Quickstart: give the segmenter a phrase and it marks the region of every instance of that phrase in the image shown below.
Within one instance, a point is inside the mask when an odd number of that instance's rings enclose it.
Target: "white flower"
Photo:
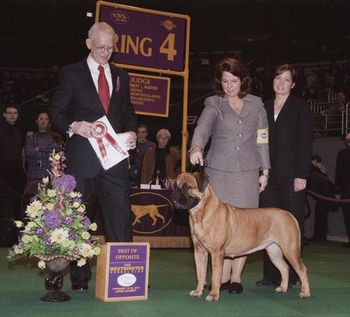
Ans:
[[[48,203],[47,202],[46,207],[49,211],[52,211],[54,209],[55,205],[52,203]]]
[[[89,227],[90,230],[95,231],[97,230],[97,224],[95,223],[91,223]]]
[[[15,224],[17,228],[20,228],[24,226],[24,223],[21,221],[14,221]]]
[[[75,202],[71,205],[75,208],[77,208],[81,205],[80,204],[79,202]]]
[[[42,214],[42,206],[41,202],[36,200],[37,201],[33,201],[30,205],[27,206],[26,212],[27,216],[31,218],[35,218],[40,215]]]
[[[86,208],[84,204],[82,204],[78,207],[80,208],[77,208],[77,211],[82,212],[84,212]]]
[[[71,192],[70,192],[69,196],[72,198],[76,198],[78,193],[73,191]]]
[[[44,177],[43,179],[42,177],[42,182],[45,186],[46,185],[49,183],[49,178],[48,177]]]
[[[32,240],[31,236],[27,235],[23,235],[21,240],[22,240],[23,243],[28,243]]]
[[[51,235],[50,239],[52,243],[62,244],[64,240],[64,239],[68,238],[69,235],[67,230],[61,229],[63,228],[57,228],[59,229],[54,229]]]
[[[15,246],[14,250],[15,254],[22,254],[23,253],[23,249],[18,247],[19,246]]]
[[[41,269],[44,269],[46,266],[45,262],[42,260],[40,260],[37,265],[39,265],[37,266]]]
[[[71,240],[67,238],[65,238],[64,240],[63,238],[62,245],[65,248],[73,249],[75,246],[75,245],[74,241]]]
[[[59,161],[61,158],[60,153],[59,155],[58,153],[54,155],[54,160]]]
[[[81,234],[81,235],[84,240],[85,240],[89,239],[91,235],[90,234],[89,232],[85,231]]]
[[[86,257],[92,258],[94,256],[94,252],[90,244],[83,243],[81,247],[81,251],[80,253],[83,257],[88,258]]]
[[[97,246],[94,248],[94,251],[95,255],[99,255],[101,251],[101,248]]]
[[[72,215],[73,211],[71,208],[67,208],[65,212],[67,216],[68,216]]]
[[[35,227],[36,225],[37,224],[33,221],[29,221],[31,222],[28,222],[25,228],[29,230]]]
[[[48,197],[52,198],[56,196],[56,191],[53,189],[48,189],[47,192]]]
[[[80,258],[77,262],[77,266],[80,267],[84,266],[86,263],[86,259],[84,258]]]

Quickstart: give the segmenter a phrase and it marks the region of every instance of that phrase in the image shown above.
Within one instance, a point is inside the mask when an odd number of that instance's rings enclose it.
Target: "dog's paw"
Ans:
[[[286,293],[287,292],[287,288],[280,286],[276,288],[275,287],[275,292],[278,293]]]
[[[194,297],[201,297],[202,293],[202,291],[192,290],[189,294],[189,296]]]
[[[301,291],[300,293],[299,291],[299,298],[302,299],[307,299],[311,297],[310,292],[305,292]]]
[[[205,298],[206,302],[217,302],[219,299],[219,294],[215,295],[213,294],[209,294],[208,296],[207,294],[206,300]]]

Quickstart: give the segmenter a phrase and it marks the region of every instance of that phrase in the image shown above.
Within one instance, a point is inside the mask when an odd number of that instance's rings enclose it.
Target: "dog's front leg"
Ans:
[[[219,300],[219,294],[220,290],[222,273],[224,252],[220,250],[221,251],[211,251],[212,263],[212,279],[211,290],[209,294],[206,298],[207,303],[208,302],[217,301]]]
[[[204,249],[202,247],[198,246],[195,245],[194,249],[194,253],[196,269],[197,281],[197,285],[196,289],[191,291],[188,295],[195,297],[200,297],[202,294],[204,286],[206,281],[206,277],[208,260],[208,252]]]

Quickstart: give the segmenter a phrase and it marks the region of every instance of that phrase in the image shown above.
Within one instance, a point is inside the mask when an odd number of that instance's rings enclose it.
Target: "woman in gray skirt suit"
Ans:
[[[199,119],[193,137],[190,150],[190,160],[192,164],[204,164],[203,150],[211,137],[210,148],[206,157],[207,165],[205,170],[209,178],[209,183],[214,189],[222,201],[231,205],[242,208],[257,208],[259,203],[259,192],[263,191],[267,184],[270,165],[268,145],[268,126],[266,114],[261,98],[247,93],[249,88],[249,74],[245,66],[237,60],[232,58],[226,58],[217,64],[215,76],[215,95],[208,97],[205,101],[205,106]],[[241,273],[245,263],[246,257],[232,259],[224,259],[222,282],[220,290],[228,289],[230,293],[241,293],[243,289],[241,282]]]

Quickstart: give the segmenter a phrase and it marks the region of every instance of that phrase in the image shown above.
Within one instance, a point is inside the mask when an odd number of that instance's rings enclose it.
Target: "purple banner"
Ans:
[[[168,117],[169,111],[170,78],[166,77],[160,77],[130,73],[129,72],[130,78],[130,95],[131,101],[137,114],[156,116]]]
[[[122,245],[110,245],[109,269],[108,278],[108,299],[117,298],[146,297],[147,295],[148,272],[147,261],[148,256],[147,253],[148,250],[147,245],[128,244]]]
[[[99,21],[103,21],[111,25],[114,29],[116,33],[115,46],[115,51],[112,57],[114,63],[140,66],[158,69],[164,69],[174,71],[183,71],[185,67],[185,49],[186,27],[186,18],[176,17],[161,12],[138,8],[127,7],[117,4],[97,3],[97,9]]]

